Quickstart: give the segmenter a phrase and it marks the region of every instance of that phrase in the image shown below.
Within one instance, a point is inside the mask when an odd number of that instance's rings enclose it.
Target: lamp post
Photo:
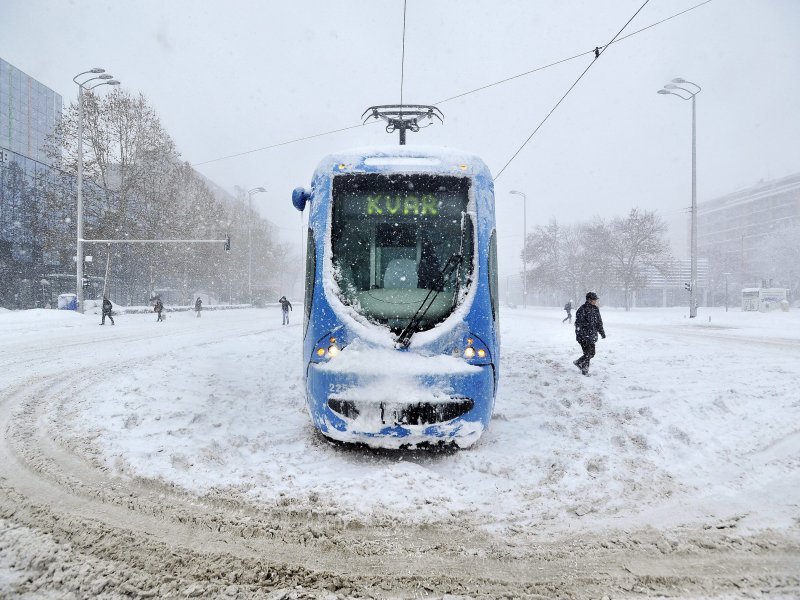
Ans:
[[[697,213],[696,188],[696,96],[702,89],[699,85],[681,78],[675,78],[656,93],[667,95],[673,95],[685,100],[691,99],[692,103],[692,191],[691,214],[691,254],[690,297],[690,308],[689,315],[691,319],[697,316],[696,297],[697,271]],[[688,97],[679,92],[672,90],[680,90],[689,96]],[[686,84],[694,87],[691,88],[682,87]]]
[[[248,300],[252,306],[252,224],[252,196],[256,193],[265,193],[267,190],[263,187],[257,187],[248,191]]]
[[[119,85],[119,81],[113,79],[112,75],[106,74],[103,68],[94,68],[78,74],[73,79],[79,89],[78,95],[79,113],[78,138],[77,207],[77,241],[76,264],[76,285],[77,309],[80,313],[84,313],[83,272],[83,203],[82,194],[83,172],[83,93],[102,85]],[[102,79],[102,81],[87,88],[88,82]],[[98,75],[80,80],[77,79],[85,75]]]
[[[523,271],[523,308],[527,308],[527,271],[526,248],[527,227],[526,222],[526,209],[527,201],[526,194],[520,191],[515,190],[511,190],[510,194],[518,195],[522,197],[523,201],[523,247],[522,251]]]

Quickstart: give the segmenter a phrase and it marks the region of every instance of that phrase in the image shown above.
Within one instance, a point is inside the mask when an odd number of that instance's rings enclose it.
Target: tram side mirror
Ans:
[[[293,189],[292,196],[292,202],[295,208],[300,211],[303,212],[306,204],[310,197],[310,195],[308,191],[301,187]]]

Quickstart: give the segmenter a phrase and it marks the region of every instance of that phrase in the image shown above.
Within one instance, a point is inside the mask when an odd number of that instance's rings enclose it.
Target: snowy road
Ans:
[[[281,327],[276,309],[170,314],[165,324],[150,315],[119,315],[116,326],[97,327],[97,318],[58,311],[0,312],[0,595],[39,597],[133,596],[264,597],[281,589],[301,597],[439,597],[446,593],[475,597],[580,598],[658,596],[689,598],[765,597],[792,598],[800,594],[800,313],[752,314],[715,311],[691,322],[677,310],[620,312],[602,309],[609,338],[600,342],[590,378],[583,378],[571,364],[578,348],[558,309],[504,310],[502,383],[491,428],[472,450],[443,454],[367,452],[332,446],[313,433],[302,402],[299,326]]]

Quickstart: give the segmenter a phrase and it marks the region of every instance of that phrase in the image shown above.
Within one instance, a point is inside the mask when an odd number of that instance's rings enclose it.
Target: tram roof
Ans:
[[[317,169],[317,173],[344,173],[348,172],[375,173],[404,171],[422,173],[450,173],[463,176],[481,174],[491,179],[491,174],[482,159],[473,154],[450,148],[431,146],[397,145],[386,145],[355,148],[331,154],[323,158]]]

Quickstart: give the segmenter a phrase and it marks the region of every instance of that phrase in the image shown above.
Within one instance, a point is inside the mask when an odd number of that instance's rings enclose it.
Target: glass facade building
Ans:
[[[0,58],[0,147],[4,149],[43,163],[49,162],[44,152],[44,143],[47,136],[51,133],[62,116],[62,97],[57,93],[32,77]]]
[[[8,308],[26,308],[47,304],[46,297],[41,290],[44,273],[51,267],[64,261],[61,256],[49,256],[45,234],[47,221],[54,217],[46,207],[46,194],[56,183],[59,178],[58,173],[45,153],[45,142],[62,117],[62,97],[50,88],[0,58],[0,278],[5,282],[0,292],[0,306]]]

